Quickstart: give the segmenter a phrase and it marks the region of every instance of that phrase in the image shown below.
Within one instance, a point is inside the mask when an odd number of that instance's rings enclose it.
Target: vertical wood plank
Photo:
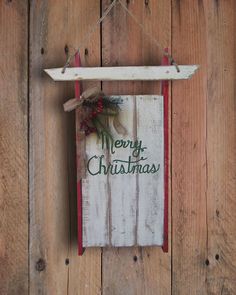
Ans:
[[[181,1],[173,0],[172,16],[173,21],[172,34],[172,51],[178,63],[195,63],[201,65],[201,70],[189,81],[174,82],[172,86],[172,209],[172,261],[172,275],[173,277],[172,282],[173,294],[199,294],[203,295],[207,293],[205,281],[206,277],[207,240],[206,213],[207,188],[206,183],[206,95],[206,34],[205,17],[202,1]]]
[[[28,190],[28,133],[27,107],[28,61],[27,55],[28,51],[27,45],[28,31],[28,1],[2,1],[0,7],[0,37],[1,41],[0,46],[1,53],[0,62],[0,124],[1,128],[0,135],[0,161],[1,165],[0,174],[0,294],[28,294],[28,198],[27,194]]]
[[[77,229],[76,222],[77,216],[76,207],[76,192],[73,190],[77,187],[75,183],[71,183],[71,188],[72,192],[70,204],[71,208],[71,234],[70,253],[69,282],[68,294],[83,294],[96,295],[101,293],[101,248],[87,248],[82,256],[78,258],[77,251]],[[78,48],[90,29],[100,16],[100,2],[92,0],[84,1],[78,1],[74,0],[68,2],[68,26],[67,43],[72,53],[74,48]],[[80,48],[81,64],[83,66],[100,66],[101,62],[101,53],[100,30],[99,25],[89,40]],[[100,82],[82,82],[82,91],[95,86],[99,87],[101,86]],[[77,125],[79,120],[79,113],[77,110],[75,118]],[[75,163],[75,157],[71,160],[71,164]],[[74,118],[70,124],[75,124]],[[72,143],[73,147],[75,142],[73,139]],[[72,136],[76,136],[74,132]],[[95,199],[98,196],[94,196]]]
[[[85,178],[82,182],[83,192],[83,243],[84,247],[99,246],[109,245],[109,236],[108,207],[108,175],[90,175],[86,168],[86,173]],[[103,162],[106,163],[107,161],[107,154],[105,150],[106,149],[102,149],[101,140],[99,143],[96,134],[92,134],[86,138],[86,166],[90,158],[97,156],[104,156]],[[92,173],[97,170],[97,161],[93,159],[90,163],[90,170]],[[99,177],[99,181],[95,180]]]
[[[30,227],[30,294],[99,294],[101,289],[100,256],[100,250],[88,250],[82,258],[77,256],[76,180],[75,123],[75,118],[73,114],[65,114],[62,106],[65,101],[74,96],[74,83],[52,83],[43,72],[43,68],[63,65],[65,61],[65,51],[70,50],[78,46],[81,39],[86,33],[88,28],[100,15],[100,4],[92,1],[60,1],[55,5],[54,1],[31,1],[31,7],[30,24],[31,28],[30,47],[30,72],[31,76],[30,84]],[[84,47],[82,53],[82,64],[90,65],[100,65],[100,39],[99,28],[93,37],[92,42],[88,44],[89,56],[84,56]]]
[[[157,168],[159,164],[159,171],[153,175],[147,174],[138,174],[138,190],[139,194],[138,201],[137,224],[137,243],[140,245],[163,245],[164,207],[164,115],[164,105],[163,96],[145,97],[138,97],[137,102],[137,138],[143,141],[143,145],[147,148],[144,153],[148,163],[155,163]]]
[[[31,29],[30,38],[30,294],[48,294],[52,293],[67,294],[68,270],[64,260],[68,257],[69,239],[69,206],[67,148],[67,119],[63,111],[62,105],[66,98],[66,88],[64,84],[57,85],[50,82],[42,71],[46,65],[62,64],[65,59],[64,47],[66,43],[66,31],[67,25],[65,17],[68,5],[62,0],[55,6],[52,1],[31,1],[30,22]]]
[[[110,237],[111,235],[110,244],[117,247],[122,245],[129,246],[136,244],[136,218],[137,196],[136,192],[137,178],[134,174],[132,177],[127,178],[127,175],[112,175],[112,177],[108,177],[110,198],[110,222],[111,224]],[[135,104],[136,98],[131,96],[127,97],[122,95],[123,102],[120,107],[121,109],[119,116],[119,120],[126,130],[126,135],[120,135],[113,129],[112,119],[110,119],[110,129],[113,135],[115,133],[115,139],[132,140],[136,140],[136,108]],[[116,159],[127,159],[128,153],[127,149],[116,149],[115,154],[110,153],[109,158],[110,162]],[[129,197],[127,200],[127,194]]]
[[[164,254],[161,249],[154,247],[148,248],[129,248],[103,249],[102,269],[103,295],[116,294],[141,294],[156,295],[158,289],[158,294],[170,294],[171,290],[170,254]],[[161,64],[162,54],[148,38],[144,36],[140,30],[129,16],[122,10],[120,6],[117,6],[103,23],[102,28],[102,62],[103,66],[126,65],[156,65]],[[162,0],[158,1],[129,1],[128,7],[144,25],[146,30],[152,33],[155,38],[163,44],[163,47],[170,47],[171,17],[171,1]],[[123,94],[127,95],[136,94],[160,94],[160,84],[151,82],[111,82],[107,83],[103,83],[103,89],[106,94]],[[110,4],[110,0],[102,0],[103,11]]]
[[[236,161],[236,121],[235,88],[236,68],[235,64],[236,54],[235,34],[236,24],[236,20],[235,1],[204,1],[204,6],[206,15],[207,31],[207,55],[208,59],[207,78],[207,89],[208,93],[207,100],[207,202],[208,251],[208,255],[209,263],[206,282],[207,294],[235,294],[236,290],[236,259],[235,255],[236,247],[236,241],[235,237],[236,229],[236,203],[235,199],[236,189],[236,171],[235,167]]]

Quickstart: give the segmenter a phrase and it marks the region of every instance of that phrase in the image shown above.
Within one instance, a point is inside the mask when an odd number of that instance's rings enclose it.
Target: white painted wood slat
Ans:
[[[145,152],[145,156],[148,157],[148,162],[153,163],[157,163],[159,165],[159,172],[154,174],[138,174],[138,192],[139,190],[137,221],[137,241],[140,246],[162,245],[163,241],[164,204],[164,136],[163,97],[153,97],[139,97],[137,100],[137,137],[143,140],[148,148]]]
[[[78,68],[74,67],[65,69],[67,70],[63,74],[62,69],[63,68],[45,69],[45,71],[53,80],[58,81],[64,81],[87,80],[111,81],[140,80],[171,80],[190,79],[197,70],[199,66],[197,65],[179,65],[179,73],[175,66],[140,66],[118,67],[82,67]]]
[[[136,242],[136,219],[137,197],[137,175],[132,175],[121,174],[117,175],[109,176],[110,193],[111,197],[111,244],[116,247],[125,246],[133,246]],[[112,126],[112,121],[110,127],[114,134],[116,134],[116,138],[122,139],[127,141],[136,139],[136,97],[123,97],[123,103],[121,107],[121,111],[119,116],[119,120],[126,129],[127,134],[124,136],[118,135]],[[112,162],[118,159],[127,159],[129,154],[129,150],[121,148],[123,149],[116,149],[114,154],[110,154],[110,161]]]
[[[108,192],[108,179],[106,175],[90,176],[86,168],[86,173],[85,178],[82,182],[82,197],[83,195],[82,203],[83,225],[83,246],[86,247],[97,246],[101,247],[109,244],[109,215]],[[105,164],[107,161],[106,151],[102,150],[101,144],[97,141],[97,137],[94,133],[86,138],[86,165],[89,158],[95,155],[105,155]],[[95,162],[92,162],[91,169],[96,168],[93,166],[96,166]]]

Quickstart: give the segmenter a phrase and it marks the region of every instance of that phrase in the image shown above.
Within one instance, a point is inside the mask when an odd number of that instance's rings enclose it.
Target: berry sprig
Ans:
[[[91,133],[98,132],[97,128],[95,126],[93,127],[89,126],[89,123],[93,121],[99,114],[103,112],[104,107],[103,106],[103,98],[101,97],[98,98],[96,105],[96,109],[91,112],[81,123],[80,126],[81,130],[83,130],[84,131],[86,136],[90,135]]]

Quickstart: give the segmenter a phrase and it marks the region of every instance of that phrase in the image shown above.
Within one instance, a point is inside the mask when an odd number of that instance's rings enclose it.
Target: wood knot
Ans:
[[[215,257],[216,260],[219,260],[220,256],[219,258],[219,254],[216,254]]]
[[[69,53],[69,49],[68,45],[65,45],[64,50],[65,54],[68,55]]]
[[[46,267],[46,263],[44,259],[40,258],[36,263],[35,267],[38,272],[44,271]]]

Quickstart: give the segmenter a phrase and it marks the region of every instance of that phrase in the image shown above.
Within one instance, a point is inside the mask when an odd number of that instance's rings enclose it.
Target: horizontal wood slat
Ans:
[[[58,81],[90,80],[97,80],[106,81],[110,80],[117,81],[127,81],[136,80],[140,81],[145,80],[173,80],[190,79],[198,69],[198,65],[179,65],[178,69],[174,66],[156,66],[122,67],[109,67],[87,68],[67,68],[65,72],[66,73],[62,73],[63,68],[49,69],[45,69],[45,71],[53,80]]]

